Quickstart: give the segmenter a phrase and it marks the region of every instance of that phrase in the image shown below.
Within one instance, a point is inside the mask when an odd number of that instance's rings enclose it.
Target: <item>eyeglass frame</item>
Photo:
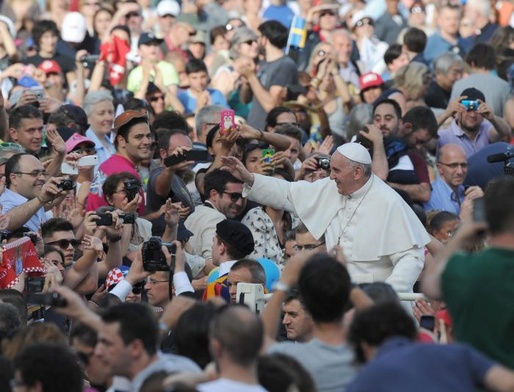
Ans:
[[[292,248],[296,251],[313,250],[325,244],[325,242],[322,242],[318,244],[309,244],[301,245],[295,244]]]
[[[68,249],[69,245],[71,244],[74,249],[80,245],[81,241],[74,239],[69,240],[67,239],[62,239],[58,240],[49,242],[46,242],[45,245],[56,245],[60,248],[63,249]],[[61,243],[67,243],[67,246],[61,246],[60,242]]]
[[[48,176],[48,173],[44,170],[35,170],[32,172],[22,172],[16,171],[18,172],[11,172],[14,174],[23,174],[28,175],[34,178],[40,177],[42,175],[46,177]]]
[[[449,164],[438,161],[437,163],[450,168],[450,169],[455,170],[459,168],[459,167],[463,169],[463,170],[468,169],[469,165],[468,163],[453,163]]]
[[[242,201],[244,198],[242,194],[243,193],[233,192],[222,191],[222,194],[228,194],[232,202],[235,203],[241,199]],[[236,197],[238,198],[235,198]]]

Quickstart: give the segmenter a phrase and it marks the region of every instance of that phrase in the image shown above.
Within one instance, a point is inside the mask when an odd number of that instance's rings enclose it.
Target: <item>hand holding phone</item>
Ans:
[[[220,116],[220,135],[222,136],[226,134],[227,132],[231,132],[234,128],[235,124],[235,114],[234,110],[222,110]]]

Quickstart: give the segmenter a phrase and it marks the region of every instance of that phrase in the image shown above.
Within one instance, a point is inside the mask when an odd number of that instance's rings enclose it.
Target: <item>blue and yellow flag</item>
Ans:
[[[290,47],[294,47],[298,49],[303,49],[305,46],[307,35],[306,24],[306,20],[302,18],[294,16],[289,33],[287,48],[287,53]]]

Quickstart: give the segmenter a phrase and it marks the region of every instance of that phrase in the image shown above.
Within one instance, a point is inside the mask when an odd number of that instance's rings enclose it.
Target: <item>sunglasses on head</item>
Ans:
[[[61,240],[49,242],[46,243],[46,245],[57,245],[62,249],[68,249],[69,245],[71,244],[72,247],[75,248],[80,244],[80,241],[75,239],[69,240],[65,239],[61,239]]]

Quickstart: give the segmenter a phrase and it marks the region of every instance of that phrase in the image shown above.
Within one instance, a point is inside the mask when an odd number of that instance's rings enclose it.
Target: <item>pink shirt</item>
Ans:
[[[125,172],[131,173],[139,179],[140,177],[132,162],[125,157],[118,154],[114,154],[100,165],[94,177],[88,197],[86,207],[86,211],[91,211],[103,206],[108,206],[103,194],[102,186],[108,176],[114,174]],[[145,200],[143,191],[141,190],[140,194],[142,197],[138,210],[139,215],[143,215],[145,208]]]

